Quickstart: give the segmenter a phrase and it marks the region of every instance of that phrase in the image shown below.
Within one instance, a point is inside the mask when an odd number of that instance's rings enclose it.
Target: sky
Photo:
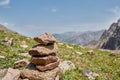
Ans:
[[[8,28],[16,31],[21,34],[28,36],[35,36],[42,33],[46,32],[53,33],[60,33],[72,31],[82,32],[85,31],[94,31],[104,29],[108,29],[112,23],[117,21],[120,17],[120,0],[0,0],[0,24],[2,24],[6,26]]]

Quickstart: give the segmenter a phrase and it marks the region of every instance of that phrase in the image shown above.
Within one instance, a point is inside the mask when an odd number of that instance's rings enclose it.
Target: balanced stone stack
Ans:
[[[42,34],[34,38],[35,41],[39,43],[41,43],[34,46],[30,49],[29,54],[33,57],[31,59],[31,63],[32,63],[36,66],[36,70],[37,69],[40,71],[44,71],[51,70],[55,68],[59,65],[60,60],[57,56],[56,54],[58,51],[57,45],[56,44],[56,40],[51,34],[48,33]]]
[[[27,65],[26,69],[22,70],[21,75],[20,74],[21,78],[21,79],[36,80],[62,80],[62,73],[60,68],[58,67],[60,60],[57,56],[56,54],[58,51],[57,45],[56,44],[56,40],[51,34],[45,33],[43,34],[42,34],[34,38],[35,41],[39,43],[39,44],[36,45],[32,47],[29,51],[29,53],[32,57],[30,61],[30,63],[31,64]]]

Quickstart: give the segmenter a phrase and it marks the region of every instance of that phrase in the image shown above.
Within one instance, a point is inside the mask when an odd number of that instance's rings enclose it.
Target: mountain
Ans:
[[[71,70],[69,70],[63,74],[63,80],[88,80],[88,78],[82,74],[82,70],[86,69],[96,73],[100,75],[101,76],[98,76],[96,80],[106,80],[104,79],[111,80],[120,80],[119,72],[120,68],[120,63],[119,59],[120,55],[111,57],[110,56],[109,57],[110,53],[106,51],[102,51],[97,49],[93,49],[93,50],[95,54],[92,55],[88,54],[87,53],[88,50],[92,50],[89,48],[81,47],[77,45],[75,45],[64,43],[59,43],[59,42],[57,43],[59,50],[57,54],[59,56],[61,60],[70,60],[75,65],[75,69]],[[0,40],[4,40],[6,37],[11,38],[13,38],[13,44],[11,46],[3,45],[5,44],[0,44],[0,56],[5,56],[5,58],[0,58],[0,69],[4,69],[15,66],[14,65],[14,61],[15,62],[19,60],[25,59],[30,60],[30,57],[27,57],[27,55],[22,55],[25,54],[26,54],[32,46],[32,45],[36,44],[32,38],[25,37],[15,33],[7,32],[0,31]],[[28,48],[24,48],[19,45],[24,44],[28,45]],[[20,68],[20,70],[24,69],[25,68]],[[1,76],[0,79],[1,80]]]
[[[104,32],[96,45],[97,48],[100,48],[114,50],[119,50],[120,48],[120,18],[116,23],[112,23],[109,29],[105,31]]]
[[[84,47],[77,46],[79,45],[75,45],[64,43],[59,43],[59,42],[57,43],[59,50],[57,54],[60,57],[61,61],[64,60],[68,60],[72,61],[75,66],[75,69],[71,70],[69,70],[63,74],[63,80],[88,80],[88,78],[82,74],[82,70],[85,69],[89,70],[98,74],[100,74],[99,75],[96,80],[120,80],[119,72],[120,68],[120,63],[119,59],[120,55],[116,56],[111,56],[113,57],[108,56],[112,53],[106,51],[102,51],[97,49],[93,49],[94,54],[93,55],[87,54],[87,50],[88,51],[92,49]],[[14,61],[15,62],[19,60],[25,59],[30,60],[31,58],[26,55],[25,55],[34,44],[36,44],[34,40],[31,38],[26,37],[21,35],[17,33],[8,32],[2,31],[0,31],[0,40],[4,40],[7,36],[8,40],[9,38],[13,38],[13,44],[9,46],[0,43],[0,56],[4,56],[6,58],[0,58],[0,72],[1,70],[2,69],[4,69],[15,66],[14,65]],[[24,48],[20,45],[28,45],[28,47],[26,48]],[[24,69],[25,68],[20,68],[20,70]],[[0,80],[1,80],[1,74],[0,76]]]
[[[5,27],[4,25],[0,24],[0,31],[12,32],[15,32]]]
[[[96,31],[92,32],[94,31],[79,32],[69,32],[58,34],[53,34],[57,40],[62,41],[60,42],[65,42],[79,45],[84,45],[91,41],[95,40],[99,40],[100,37],[105,30],[99,30],[101,31]]]
[[[68,42],[70,39],[78,34],[82,34],[81,33],[73,32],[64,32],[66,33],[62,33],[60,34],[54,33],[53,36],[58,40],[64,42]]]

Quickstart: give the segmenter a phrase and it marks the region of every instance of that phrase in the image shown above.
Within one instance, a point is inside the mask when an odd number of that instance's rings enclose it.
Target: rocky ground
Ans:
[[[90,48],[86,48],[84,47],[71,44],[69,44],[57,42],[58,49],[57,56],[59,57],[61,62],[60,63],[58,66],[61,70],[62,72],[62,79],[65,80],[96,80],[94,79],[101,80],[119,80],[120,78],[120,57],[119,52],[114,52],[103,50],[94,49]],[[31,59],[31,57],[28,53],[32,46],[38,44],[31,38],[30,38],[20,35],[16,33],[10,33],[2,31],[0,31],[1,36],[0,37],[0,60],[1,64],[0,65],[0,78],[10,74],[6,74],[8,71],[8,73],[12,71],[14,72],[18,71],[16,74],[26,69],[24,66],[28,66],[28,65]],[[34,73],[29,72],[29,70],[28,70],[24,71],[28,73],[28,75],[31,74],[29,73],[34,74],[35,79],[36,78],[40,76],[36,76]],[[35,66],[34,68],[35,65],[32,65],[34,67],[32,69],[37,75],[39,70],[37,69],[34,70]],[[53,72],[57,70],[58,70],[57,66],[56,68],[52,69]],[[47,75],[50,76],[49,73],[50,75],[49,70]],[[8,46],[7,42],[8,44],[10,39],[10,43]],[[12,68],[16,68],[14,67],[18,68],[17,70]],[[56,79],[60,78],[56,76]],[[20,75],[16,75],[16,77],[18,76]],[[21,66],[20,68],[17,67]],[[27,59],[28,61],[28,62],[26,61]],[[22,60],[24,61],[19,61]],[[48,63],[47,61],[46,64]],[[47,45],[46,43],[45,45]],[[29,69],[29,67],[27,68]],[[40,72],[39,74],[41,74]],[[14,77],[13,75],[12,77]],[[14,70],[16,71],[13,71]]]

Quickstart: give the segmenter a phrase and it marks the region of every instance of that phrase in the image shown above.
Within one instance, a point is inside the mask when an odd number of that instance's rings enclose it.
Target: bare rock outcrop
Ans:
[[[18,80],[20,76],[20,71],[17,69],[8,68],[5,75],[2,79],[3,80]]]
[[[57,67],[51,70],[44,71],[42,72],[36,69],[34,64],[29,64],[29,65],[26,70],[25,68],[21,73],[21,78],[23,79],[36,80],[62,80],[62,75],[60,70],[59,67]]]
[[[119,50],[120,48],[120,18],[117,22],[112,24],[109,29],[105,31],[96,45],[97,48],[107,49],[114,50]]]

